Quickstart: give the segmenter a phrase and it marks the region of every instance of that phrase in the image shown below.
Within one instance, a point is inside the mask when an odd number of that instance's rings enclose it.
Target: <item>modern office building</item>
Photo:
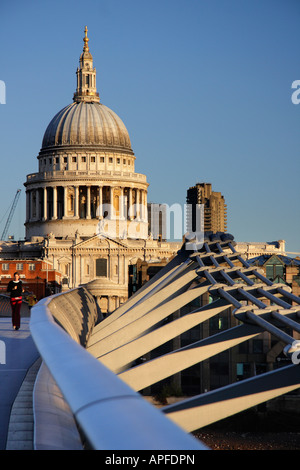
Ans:
[[[187,213],[187,226],[192,228],[193,233],[197,231],[197,213],[196,211],[197,205],[203,205],[203,215],[204,219],[203,224],[203,228],[204,232],[227,232],[227,208],[224,197],[220,192],[213,191],[211,183],[197,183],[195,186],[191,187],[187,190],[187,195],[186,200],[188,208]]]

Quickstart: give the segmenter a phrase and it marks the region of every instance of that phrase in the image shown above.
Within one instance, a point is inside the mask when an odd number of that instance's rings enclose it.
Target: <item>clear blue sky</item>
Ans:
[[[114,110],[123,120],[129,132],[136,159],[136,171],[145,174],[150,184],[148,201],[185,204],[186,189],[198,182],[211,182],[214,190],[223,192],[228,208],[228,230],[239,241],[267,241],[286,239],[288,251],[300,252],[299,182],[300,168],[300,106],[292,103],[292,82],[300,79],[300,1],[295,0],[92,0],[85,2],[74,0],[1,0],[0,7],[1,80],[6,83],[6,105],[0,105],[1,138],[0,230],[4,229],[5,215],[17,189],[22,187],[22,194],[9,232],[20,238],[24,237],[25,189],[23,185],[27,174],[37,171],[37,157],[46,127],[56,112],[71,102],[76,85],[76,70],[83,45],[84,27],[88,26],[91,50],[97,70],[97,85],[102,103]]]

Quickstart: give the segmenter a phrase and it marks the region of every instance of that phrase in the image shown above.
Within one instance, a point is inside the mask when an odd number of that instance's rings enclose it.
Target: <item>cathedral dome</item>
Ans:
[[[42,143],[42,151],[54,147],[61,147],[79,145],[86,146],[88,145],[109,149],[123,150],[132,152],[130,138],[127,130],[123,122],[117,114],[104,105],[98,102],[93,102],[79,101],[71,104],[65,107],[56,114],[49,124],[45,132]]]
[[[75,240],[98,236],[114,238],[147,239],[148,235],[147,206],[147,192],[148,184],[145,175],[135,173],[135,156],[132,150],[128,132],[123,122],[116,113],[101,103],[96,86],[96,70],[93,64],[93,58],[89,50],[86,26],[83,48],[76,73],[77,77],[77,84],[72,102],[59,111],[51,120],[44,134],[40,151],[38,155],[38,172],[27,175],[26,188],[26,238],[37,236],[53,236],[60,239],[68,238]]]
[[[87,28],[85,28],[84,46],[83,51],[80,57],[79,68],[77,68],[77,88],[73,98],[73,103],[65,107],[56,114],[49,124],[45,132],[43,139],[41,152],[46,153],[54,147],[59,148],[73,146],[85,146],[100,147],[101,150],[118,151],[128,152],[132,154],[131,144],[128,132],[124,124],[118,115],[100,102],[99,94],[96,87],[96,70],[93,65],[93,59],[88,46]]]

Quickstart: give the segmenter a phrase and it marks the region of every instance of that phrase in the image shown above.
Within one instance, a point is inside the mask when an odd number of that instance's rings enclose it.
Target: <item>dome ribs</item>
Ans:
[[[127,151],[132,152],[130,139],[126,128],[123,122],[116,113],[106,106],[100,103],[74,102],[58,112],[50,122],[46,130],[43,138],[41,151],[54,147],[58,147],[80,145],[90,145],[109,149],[118,151],[123,149]]]

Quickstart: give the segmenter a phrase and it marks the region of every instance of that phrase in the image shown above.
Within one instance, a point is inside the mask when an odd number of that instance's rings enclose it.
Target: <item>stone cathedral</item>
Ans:
[[[86,284],[95,296],[103,312],[111,312],[128,298],[129,267],[136,264],[137,260],[150,261],[168,260],[179,248],[181,244],[154,240],[148,235],[147,194],[148,183],[145,175],[135,172],[135,157],[128,132],[120,117],[100,101],[96,86],[96,72],[89,46],[89,39],[85,28],[84,44],[77,71],[77,85],[72,102],[57,113],[50,122],[44,134],[41,150],[38,155],[38,172],[29,174],[24,184],[26,188],[26,217],[25,226],[27,243],[43,244],[43,257],[51,261],[54,268],[62,272],[64,289]]]
[[[35,260],[46,261],[53,271],[58,272],[63,291],[85,284],[97,300],[99,306],[104,314],[110,313],[128,298],[132,278],[144,269],[143,280],[147,279],[146,266],[150,266],[153,272],[155,266],[165,264],[181,248],[182,240],[176,242],[164,241],[169,237],[156,236],[163,233],[165,223],[168,217],[162,216],[163,222],[158,220],[147,204],[148,183],[145,175],[135,172],[135,157],[127,129],[118,115],[100,101],[96,85],[96,72],[89,46],[89,39],[85,28],[82,51],[76,73],[77,81],[72,103],[64,107],[53,117],[45,131],[38,157],[38,171],[27,175],[25,184],[26,200],[25,240],[16,243],[0,240],[0,257],[5,261]],[[274,246],[252,247],[246,246],[241,249],[248,257],[260,255]],[[9,277],[3,267],[0,279]],[[280,245],[276,251],[282,252],[285,248]],[[152,218],[149,224],[148,215]]]

